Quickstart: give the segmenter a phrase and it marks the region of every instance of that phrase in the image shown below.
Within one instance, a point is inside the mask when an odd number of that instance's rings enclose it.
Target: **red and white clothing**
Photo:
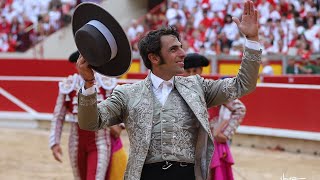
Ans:
[[[108,179],[107,172],[111,160],[112,142],[115,141],[111,136],[108,128],[97,131],[88,131],[80,129],[78,125],[77,118],[78,107],[77,94],[84,81],[82,79],[77,73],[72,76],[70,76],[59,83],[59,93],[53,115],[53,121],[52,119],[50,138],[49,143],[51,148],[55,145],[60,143],[63,125],[64,121],[69,121],[71,125],[69,140],[69,155],[74,177],[77,180],[101,180]],[[111,78],[95,74],[97,87],[98,101],[101,101],[110,95],[117,82],[115,78]]]
[[[222,132],[228,139],[232,139],[231,138],[242,121],[246,113],[246,109],[244,105],[240,100],[237,99],[217,107],[209,108],[209,118],[210,126],[214,135],[214,136],[220,132]],[[229,147],[227,143],[220,143],[214,140],[214,145],[215,147],[210,167],[211,169],[212,180],[234,180],[231,166],[234,164],[234,161]]]

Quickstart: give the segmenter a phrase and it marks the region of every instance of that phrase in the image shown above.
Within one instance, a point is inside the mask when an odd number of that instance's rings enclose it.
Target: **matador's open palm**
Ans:
[[[258,33],[259,28],[258,19],[259,18],[258,11],[255,9],[252,1],[246,1],[244,5],[244,9],[243,14],[241,19],[241,23],[240,20],[238,18],[234,17],[232,18],[233,20],[237,25],[240,31],[246,38],[250,40],[257,41],[259,40]]]

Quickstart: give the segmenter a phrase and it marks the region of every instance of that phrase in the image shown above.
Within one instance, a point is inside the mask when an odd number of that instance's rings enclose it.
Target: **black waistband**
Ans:
[[[175,161],[163,161],[161,162],[146,164],[143,166],[148,168],[157,167],[162,168],[168,166],[172,166],[187,167],[194,166],[194,163],[179,162]]]

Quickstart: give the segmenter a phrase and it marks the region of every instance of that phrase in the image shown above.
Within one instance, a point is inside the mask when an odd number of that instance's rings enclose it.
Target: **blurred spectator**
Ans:
[[[182,47],[186,53],[194,53],[195,51],[193,47],[190,47],[189,43],[185,40],[183,40],[182,43]]]
[[[280,7],[278,4],[274,7],[275,6],[269,6],[270,13],[269,17],[273,20],[274,23],[276,20],[280,20],[281,18],[280,11]]]
[[[231,3],[231,4],[228,9],[227,13],[234,17],[238,17],[236,18],[241,19],[241,16],[243,12],[241,8],[240,9],[238,3]]]
[[[320,30],[320,26],[319,25],[315,25],[316,19],[317,18],[313,17],[307,19],[307,29],[304,33],[306,40],[309,40],[307,41],[311,42],[311,47],[314,53],[315,52],[319,52],[320,50],[320,44],[319,37],[317,37],[318,34]]]
[[[233,22],[232,17],[231,15],[227,14],[225,17],[224,22],[224,26],[221,31],[221,32],[225,33],[227,39],[232,42],[236,37],[239,32],[239,31],[236,24]]]
[[[224,0],[209,0],[210,5],[212,13],[213,12],[224,12],[226,9],[226,7],[228,3],[228,1]]]
[[[303,55],[302,58],[302,64],[304,69],[303,72],[307,74],[315,74],[317,73],[317,69],[316,66],[311,63],[310,56],[308,55]]]
[[[231,48],[229,52],[230,55],[238,56],[242,55],[243,49],[243,45],[241,44],[232,44]]]
[[[222,53],[227,54],[228,54],[228,49],[232,48],[231,47],[232,41],[227,38],[225,33],[223,32],[221,32],[218,36],[218,42],[220,46],[220,48],[222,51]]]
[[[295,59],[291,58],[288,60],[288,61],[286,69],[286,74],[302,74],[301,66],[297,63],[296,63]]]
[[[179,3],[177,1],[173,1],[172,0],[171,7],[167,9],[166,16],[168,20],[168,25],[172,26],[178,24],[176,23],[180,23],[183,26],[187,25],[186,24],[186,19],[185,14],[182,9],[179,9]]]
[[[20,52],[23,52],[27,50],[32,44],[30,37],[30,31],[27,30],[29,29],[26,29],[24,24],[20,24],[19,27],[19,31],[17,35],[17,45],[16,50]]]
[[[218,55],[221,53],[220,45],[215,41],[214,41],[212,42],[211,43],[209,49],[206,50],[205,55],[209,56],[213,56]]]
[[[262,24],[265,24],[270,15],[270,11],[269,7],[272,5],[266,0],[262,0],[257,7],[257,11],[258,10],[260,14],[260,18],[259,22]]]
[[[0,19],[0,33],[9,33],[10,31],[10,24],[5,18],[5,16],[1,16]]]
[[[317,74],[320,74],[320,58],[319,56],[316,60],[316,65],[315,63],[316,69]]]
[[[138,24],[137,20],[133,19],[131,22],[131,26],[128,29],[127,34],[130,40],[136,39],[138,33],[144,33],[144,27],[140,24]]]
[[[62,16],[60,8],[61,8],[61,5],[56,5],[58,6],[53,6],[49,11],[48,15],[49,19],[49,23],[53,30],[54,31],[58,30],[59,29],[61,25],[61,21],[60,21]]]
[[[186,7],[189,12],[191,12],[193,8],[197,8],[198,2],[197,4],[197,0],[185,0],[184,6]]]
[[[264,58],[261,59],[262,66],[262,70],[260,75],[273,75],[274,73],[272,66],[270,64],[268,59],[264,57]]]

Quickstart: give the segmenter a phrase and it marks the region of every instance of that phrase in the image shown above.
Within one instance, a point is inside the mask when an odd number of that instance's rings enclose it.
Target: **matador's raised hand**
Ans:
[[[258,32],[259,28],[258,21],[258,16],[259,18],[258,12],[254,7],[253,3],[251,0],[245,2],[244,7],[243,16],[242,14],[241,23],[240,20],[238,18],[234,17],[232,18],[233,20],[237,25],[241,33],[248,39],[254,41],[258,41],[259,39]]]
[[[95,79],[93,70],[92,70],[87,61],[85,61],[85,60],[81,54],[80,54],[76,64],[77,69],[79,74],[81,75],[85,82],[85,88],[89,88],[89,87],[93,86],[94,80]]]

